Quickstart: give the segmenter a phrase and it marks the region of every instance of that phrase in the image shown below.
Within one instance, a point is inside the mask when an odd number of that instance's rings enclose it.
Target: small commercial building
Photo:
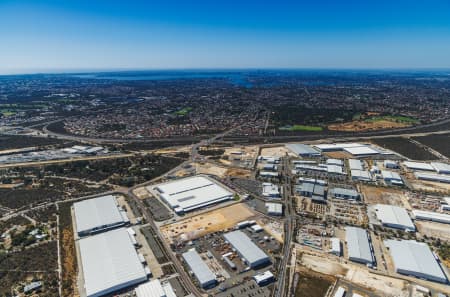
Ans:
[[[267,212],[269,215],[278,216],[282,216],[283,212],[283,205],[279,203],[265,203],[266,209],[267,207]]]
[[[357,191],[353,189],[341,188],[331,188],[333,189],[329,190],[329,193],[332,198],[339,199],[354,200],[358,200],[360,199],[360,195]]]
[[[189,268],[197,279],[199,283],[202,288],[208,288],[214,286],[217,282],[216,277],[205,262],[202,259],[195,249],[186,252],[182,254],[182,256]]]
[[[265,271],[265,272],[254,275],[253,278],[259,286],[263,286],[267,285],[271,283],[275,280],[275,278],[272,272],[268,271]]]
[[[316,149],[311,146],[304,144],[286,144],[286,146],[290,151],[299,156],[304,157],[317,157],[321,156],[321,155],[320,151]]]
[[[260,171],[259,174],[260,177],[267,178],[275,178],[279,177],[279,173],[278,172],[266,171]]]
[[[343,160],[339,159],[329,158],[331,159],[327,159],[326,162],[327,165],[330,165],[343,166],[344,164]]]
[[[392,259],[397,273],[411,276],[441,283],[447,283],[447,279],[443,271],[431,250],[426,243],[423,243],[412,240],[384,240],[385,245],[389,250]]]
[[[147,274],[143,266],[133,245],[129,234],[124,227],[95,235],[82,238],[78,240],[81,264],[84,283],[84,288],[87,297],[98,297],[113,293],[119,290],[147,281]]]
[[[262,194],[264,197],[271,198],[280,198],[280,193],[279,188],[278,186],[271,183],[266,182],[262,184]]]
[[[339,238],[330,238],[330,243],[331,247],[330,249],[330,253],[333,254],[337,256],[341,256],[342,254],[341,243]]]
[[[351,170],[351,176],[352,180],[357,181],[364,181],[368,182],[372,181],[372,177],[370,172],[365,170]]]
[[[396,172],[384,170],[381,171],[381,172],[383,180],[388,184],[399,185],[403,185],[403,181],[400,175]]]
[[[238,230],[224,234],[225,239],[241,257],[243,261],[252,268],[259,267],[270,263],[270,258],[243,232]]]
[[[212,179],[200,175],[197,176],[185,178],[153,186],[147,187],[150,191],[154,190],[159,197],[173,209],[178,213],[183,213],[191,211],[211,205],[233,199],[233,193]]]
[[[391,160],[384,160],[384,167],[387,169],[399,169],[399,165],[398,162]]]
[[[375,155],[380,154],[380,152],[366,145],[362,146],[356,147],[348,147],[344,148],[344,152],[345,151],[356,157],[366,157]]]
[[[349,159],[348,161],[350,170],[360,170],[360,171],[364,170],[363,164],[362,164],[361,160],[357,159]]]
[[[430,221],[447,224],[450,224],[450,215],[442,213],[433,212],[429,211],[414,210],[413,209],[412,214],[416,221],[417,220],[423,220]]]
[[[159,279],[155,279],[138,286],[135,290],[136,297],[176,297],[176,295],[170,283],[170,282],[161,283]]]
[[[372,248],[370,242],[369,236],[366,230],[356,227],[346,227],[346,238],[348,253],[349,260],[363,264],[368,264],[372,265],[374,262],[374,258]]]
[[[410,231],[414,231],[416,230],[415,226],[412,221],[405,208],[400,207],[391,205],[380,204],[376,204],[373,208],[374,208],[377,219],[381,222],[382,226],[386,227],[393,228]]]
[[[109,195],[100,197],[81,201],[73,204],[76,231],[79,237],[102,232],[129,224],[129,220],[125,212],[118,205],[116,199],[113,195]]]

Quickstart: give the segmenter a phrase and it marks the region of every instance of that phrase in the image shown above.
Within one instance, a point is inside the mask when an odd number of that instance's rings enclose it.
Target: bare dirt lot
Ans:
[[[271,147],[263,148],[261,150],[261,154],[259,155],[266,156],[278,157],[282,157],[286,156],[286,152],[287,153],[292,156],[295,156],[295,154],[293,153],[288,149],[284,146],[279,146],[275,147]]]
[[[324,297],[328,289],[335,281],[335,277],[328,275],[319,273],[301,266],[297,266],[296,271],[299,275],[299,281],[295,293],[295,297]]]
[[[205,164],[195,164],[197,174],[203,174],[214,175],[220,177],[224,177],[226,172],[229,170],[227,168],[208,163],[203,163]]]
[[[415,222],[416,226],[421,234],[430,237],[439,238],[442,240],[450,241],[450,229],[448,225],[434,222],[421,221],[417,220]]]
[[[406,197],[402,191],[397,189],[377,187],[365,185],[361,185],[361,190],[364,196],[365,202],[368,204],[386,204],[398,206],[407,208],[408,209],[412,209],[408,202]]]
[[[324,152],[323,154],[327,157],[329,158],[340,159],[352,158],[352,155],[346,152],[342,151],[338,151],[334,152]]]
[[[226,171],[225,176],[226,176],[242,178],[250,178],[252,174],[252,172],[248,170],[235,168],[230,168]]]
[[[407,284],[405,281],[393,278],[370,273],[367,268],[349,263],[337,263],[323,256],[303,255],[301,260],[302,264],[311,269],[320,273],[331,275],[342,276],[346,280],[350,282],[355,283],[366,288],[375,288],[377,294],[381,294],[381,296],[400,297],[405,297],[410,295],[407,289]]]
[[[256,214],[243,203],[233,205],[197,215],[172,224],[166,225],[161,227],[162,234],[171,242],[175,239],[186,241],[201,237],[209,233],[226,230],[235,226],[239,222],[255,217]]]

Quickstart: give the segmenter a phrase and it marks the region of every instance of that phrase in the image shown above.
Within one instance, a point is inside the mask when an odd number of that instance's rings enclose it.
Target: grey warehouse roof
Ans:
[[[407,212],[404,208],[396,206],[380,204],[376,204],[374,207],[376,212],[377,218],[381,221],[383,225],[390,227],[402,229],[406,229],[414,231],[415,227],[412,221]]]
[[[385,245],[389,248],[397,273],[408,274],[414,275],[414,276],[445,283],[447,281],[446,277],[427,244],[418,242],[411,240],[403,240],[399,241],[395,240],[385,240]]]
[[[352,189],[340,188],[332,188],[330,191],[331,196],[338,195],[352,197],[358,197],[359,195],[359,194],[356,190]]]
[[[348,251],[349,258],[362,260],[364,262],[369,263],[373,263],[373,259],[370,246],[368,235],[365,229],[354,227],[346,227],[346,239]]]
[[[229,242],[247,262],[251,265],[254,263],[258,263],[262,262],[266,260],[269,261],[269,257],[254,243],[251,240],[246,234],[239,230],[237,231],[230,232],[224,235],[225,240]]]
[[[86,293],[88,297],[101,296],[131,285],[144,281],[148,278],[145,271],[140,261],[136,251],[125,228],[118,229],[96,235],[83,238],[78,241],[79,245]]]
[[[308,145],[304,144],[287,144],[286,147],[293,152],[299,155],[320,155],[320,152],[314,148]]]
[[[199,254],[193,249],[182,254],[184,259],[192,271],[199,282],[202,286],[206,286],[216,281],[215,275],[213,273],[209,268],[206,263],[202,260]]]
[[[74,210],[77,233],[88,232],[92,230],[98,230],[107,227],[124,224],[127,220],[122,215],[117,205],[115,197],[111,195],[104,196],[75,203],[74,204]]]

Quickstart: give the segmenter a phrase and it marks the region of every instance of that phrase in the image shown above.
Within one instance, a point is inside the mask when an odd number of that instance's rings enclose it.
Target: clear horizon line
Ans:
[[[307,70],[318,71],[380,71],[450,71],[450,67],[241,67],[210,67],[188,68],[177,67],[159,68],[114,67],[108,68],[83,68],[35,68],[26,70],[24,69],[9,69],[5,71],[8,73],[0,73],[0,76],[31,75],[37,75],[52,74],[56,75],[61,74],[79,74],[102,73],[127,72],[163,71],[274,71],[278,70],[291,71],[303,71]]]

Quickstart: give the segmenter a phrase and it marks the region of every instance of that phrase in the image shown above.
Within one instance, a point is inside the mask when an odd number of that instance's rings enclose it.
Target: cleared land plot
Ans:
[[[445,224],[433,222],[422,221],[416,220],[415,224],[419,231],[422,235],[426,235],[428,237],[432,237],[442,239],[440,240],[450,241],[450,229],[448,224]]]
[[[226,171],[225,176],[243,178],[250,178],[252,174],[252,172],[248,170],[235,168],[230,168]]]
[[[196,172],[197,174],[201,174],[214,175],[220,177],[224,177],[228,169],[226,168],[211,164],[207,163],[203,164],[196,164]]]
[[[176,238],[186,241],[198,238],[210,233],[224,230],[235,226],[238,222],[243,221],[255,216],[255,213],[243,204],[239,203],[226,207],[184,219],[178,222],[161,227],[161,231],[164,236],[171,241]]]
[[[431,148],[445,156],[449,158],[450,158],[450,134],[443,134],[441,135],[431,135],[412,138],[415,140]]]
[[[370,273],[366,267],[362,267],[348,263],[349,264],[342,264],[334,262],[331,260],[322,256],[304,255],[302,257],[302,264],[313,270],[324,274],[342,276],[346,280],[364,287],[376,289],[376,294],[380,294],[381,296],[398,297],[406,297],[410,295],[407,289],[407,284],[405,281],[398,279]]]
[[[365,185],[362,185],[361,188],[366,204],[385,204],[403,207],[410,209],[411,208],[404,194],[399,190],[388,188],[384,188]]]
[[[284,146],[278,146],[276,147],[272,147],[262,148],[261,151],[260,155],[262,156],[281,157],[285,157],[287,152],[290,156],[295,156],[295,154],[293,153],[288,149]]]
[[[295,294],[295,297],[323,297],[326,293],[330,286],[334,283],[335,279],[333,276],[328,275],[316,272],[305,268],[305,267],[300,266],[297,268],[298,278],[299,276],[298,283]]]
[[[373,142],[383,148],[386,148],[393,151],[398,153],[408,158],[415,160],[435,160],[438,158],[432,154],[424,149],[411,142],[407,139],[402,137],[392,137],[390,138],[386,138],[372,139],[372,143]]]

